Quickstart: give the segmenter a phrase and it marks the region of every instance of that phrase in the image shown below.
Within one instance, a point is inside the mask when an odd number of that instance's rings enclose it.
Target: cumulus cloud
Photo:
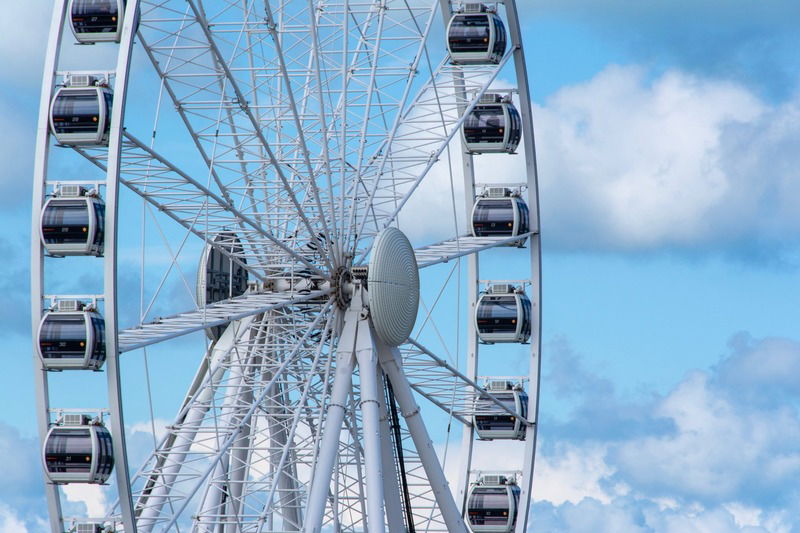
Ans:
[[[643,69],[611,66],[590,81],[561,90],[537,111],[537,139],[541,173],[541,197],[544,221],[550,237],[565,247],[639,250],[660,247],[726,247],[756,239],[775,241],[792,238],[792,232],[800,225],[788,204],[791,200],[776,191],[792,187],[792,170],[784,163],[779,169],[767,164],[775,145],[761,142],[743,151],[744,137],[756,138],[768,133],[775,141],[800,135],[798,123],[774,125],[774,118],[796,112],[793,103],[772,109],[739,85],[693,77],[679,72],[670,72],[650,81]]]
[[[27,533],[29,530],[24,522],[20,518],[13,509],[3,504],[0,504],[0,533]]]
[[[566,362],[575,366],[576,387],[560,387],[559,368],[545,377],[555,384],[557,398],[571,401],[572,408],[565,422],[542,421],[542,438],[534,487],[535,506],[531,531],[545,531],[762,532],[794,531],[799,525],[793,511],[800,502],[800,493],[795,482],[800,472],[800,413],[797,408],[800,395],[789,379],[800,362],[800,341],[776,338],[754,339],[742,333],[731,340],[728,354],[710,370],[694,370],[665,395],[624,401],[612,387],[591,386],[590,374],[581,368],[580,359],[574,356]],[[596,424],[629,416],[642,428],[637,432],[624,431],[615,437],[602,432],[570,431],[569,425],[592,424],[584,415],[588,404],[598,404]],[[620,405],[639,405],[616,415],[601,415],[604,409],[615,411]],[[783,401],[750,402],[751,395],[779,398]],[[589,383],[588,393],[579,393],[581,383]],[[555,347],[561,354],[566,349],[563,342]],[[757,361],[764,361],[764,368],[758,368]]]
[[[610,66],[586,82],[563,88],[534,110],[544,244],[554,249],[634,253],[675,250],[696,254],[731,253],[746,257],[762,257],[764,250],[782,251],[787,259],[800,242],[800,216],[794,203],[800,191],[796,168],[800,168],[800,152],[794,149],[800,142],[800,94],[779,104],[769,104],[743,85],[674,70],[657,75],[641,67]],[[454,234],[450,173],[444,157],[433,169],[401,217],[401,227],[420,243]],[[476,181],[484,183],[521,182],[525,174],[523,157],[503,155],[475,156]],[[465,232],[462,184],[458,147],[453,146],[455,203],[460,233]]]
[[[85,507],[84,515],[90,517],[100,517],[105,516],[108,504],[104,488],[98,485],[82,484],[71,484],[63,487],[63,493],[66,501],[81,504]]]
[[[765,503],[780,496],[786,485],[800,473],[800,421],[793,409],[749,409],[712,387],[705,373],[696,372],[691,375],[657,405],[654,415],[667,417],[675,423],[675,430],[672,434],[634,439],[620,445],[613,458],[620,468],[620,476],[660,496],[670,496],[679,486],[682,496],[705,502],[739,501]]]
[[[573,533],[762,533],[789,533],[793,529],[788,514],[762,513],[743,519],[724,507],[708,509],[696,506],[676,507],[665,507],[652,500],[620,497],[607,505],[592,498],[586,498],[577,503],[568,503],[558,506],[545,502],[537,502],[533,508],[529,531],[537,533],[558,533],[566,531]]]

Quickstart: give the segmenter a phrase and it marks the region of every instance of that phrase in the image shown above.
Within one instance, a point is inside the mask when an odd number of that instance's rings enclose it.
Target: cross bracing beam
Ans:
[[[218,249],[225,254],[232,257],[259,278],[264,279],[264,270],[288,268],[299,263],[319,274],[324,274],[314,263],[273,234],[262,227],[257,220],[249,216],[182,170],[176,165],[144,144],[130,133],[123,132],[125,140],[122,147],[123,154],[121,159],[120,180],[123,184],[159,210],[202,239],[210,243],[219,232],[238,228],[242,230],[239,236],[246,245],[240,254],[232,254],[222,245]],[[102,150],[75,146],[75,150],[102,170],[106,171],[106,152]]]
[[[308,182],[297,175],[289,163],[280,169],[265,147],[260,129],[269,129],[264,121],[263,110],[271,106],[259,106],[258,92],[264,81],[256,82],[256,73],[270,73],[272,65],[266,62],[255,68],[245,69],[253,81],[248,88],[239,77],[237,83],[244,88],[244,93],[238,92],[231,76],[241,71],[239,67],[222,68],[229,62],[234,65],[236,57],[223,58],[210,37],[210,29],[215,23],[205,24],[202,9],[194,3],[187,7],[182,2],[163,0],[145,2],[139,38],[175,109],[195,143],[195,147],[208,168],[209,176],[225,200],[278,236],[299,231],[308,239],[314,235],[311,222],[319,220],[314,213],[304,214],[315,209],[304,195]],[[287,189],[285,180],[268,180],[276,170],[291,177],[291,190]],[[295,218],[287,224],[285,217],[276,216],[290,209],[296,213]],[[252,49],[236,49],[238,55],[247,55],[252,64]],[[259,126],[254,128],[252,109],[258,114]],[[263,18],[250,24],[263,27]],[[304,227],[293,228],[298,220],[302,220]],[[252,42],[249,31],[247,43]],[[268,95],[267,101],[276,101]]]
[[[475,237],[467,235],[443,241],[415,249],[415,254],[418,266],[422,268],[450,261],[457,258],[477,253],[492,248],[501,246],[512,245],[525,241],[534,232],[529,232],[517,236],[505,237]]]
[[[362,171],[362,179],[369,191],[368,195],[354,201],[353,209],[361,214],[355,235],[360,238],[374,235],[393,221],[424,178],[439,159],[461,127],[466,118],[495,80],[500,71],[513,55],[511,49],[497,65],[471,65],[468,69],[450,64],[447,57],[432,71],[429,80],[414,96],[405,102],[388,134],[370,155],[369,164]],[[370,206],[369,213],[359,207],[359,203]],[[364,257],[369,251],[368,247],[357,251]]]
[[[404,371],[411,386],[416,392],[447,413],[466,425],[471,425],[471,418],[475,413],[474,404],[477,397],[488,399],[494,404],[493,412],[509,414],[519,418],[523,423],[530,425],[534,422],[504,404],[475,381],[413,339],[409,339],[408,344],[401,348]]]
[[[322,407],[309,399],[317,397],[326,383],[323,378],[327,341],[314,346],[313,331],[329,333],[332,319],[331,302],[306,315],[269,312],[254,318],[233,322],[203,360],[185,402],[159,444],[133,480],[138,492],[137,510],[142,531],[171,529],[204,479],[209,479],[202,506],[192,516],[205,526],[214,529],[227,522],[232,506],[243,531],[263,530],[263,517],[274,512],[283,513],[285,527],[288,513],[295,522],[306,476],[292,468],[277,468],[275,460],[289,449],[292,464],[307,471],[313,459],[314,424],[308,416],[313,412],[313,419]],[[225,472],[217,471],[220,464],[226,465]]]
[[[201,309],[185,312],[159,319],[143,325],[119,331],[119,340],[120,352],[125,352],[212,327],[226,324],[232,321],[274,310],[303,303],[316,302],[327,302],[326,296],[332,292],[328,289],[312,291],[306,294],[272,293],[248,294],[209,305]]]

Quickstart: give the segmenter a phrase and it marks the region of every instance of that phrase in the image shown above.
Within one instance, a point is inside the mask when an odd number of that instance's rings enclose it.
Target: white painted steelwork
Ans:
[[[59,51],[73,40],[61,34],[78,1],[55,0],[42,89],[34,181],[32,257],[32,324],[39,326],[47,298],[65,298],[51,268],[103,268],[103,294],[87,297],[101,302],[107,328],[107,401],[119,498],[103,518],[84,518],[77,522],[113,524],[125,533],[179,530],[221,533],[304,531],[467,531],[466,498],[477,478],[472,466],[472,453],[491,440],[476,442],[475,417],[488,412],[514,419],[520,459],[517,533],[526,528],[534,458],[538,401],[540,298],[538,201],[531,110],[516,4],[512,0],[491,5],[495,41],[481,57],[460,55],[443,43],[457,7],[448,1],[352,0],[115,0],[122,22],[115,31],[77,32],[78,39],[116,53],[116,67],[86,64],[80,72],[59,70]],[[446,354],[439,356],[421,343],[435,326],[435,309],[416,305],[444,292],[418,286],[421,269],[449,269],[451,279],[465,262],[466,310],[451,301],[455,317],[472,317],[478,300],[479,257],[524,257],[531,268],[518,274],[530,288],[532,338],[528,387],[527,407],[479,384],[479,348],[475,325],[467,319],[465,344],[442,338]],[[514,210],[511,232],[475,237],[456,209],[470,222],[477,192],[472,153],[460,134],[471,113],[496,97],[489,87],[516,74],[517,88],[502,92],[515,97],[528,181],[512,186],[527,198]],[[191,351],[191,333],[215,328],[211,344],[198,350],[197,372],[167,428],[150,427],[158,438],[144,463],[130,476],[123,416],[123,387],[150,392],[152,354]],[[46,250],[38,234],[47,191],[88,182],[103,193],[106,209],[103,247]],[[86,161],[103,177],[51,175],[47,168],[55,138],[50,131],[50,107],[58,91],[56,74],[70,75],[79,89],[114,94],[112,107],[98,117],[94,137],[59,138],[67,148],[56,153],[67,169]],[[409,200],[447,164],[461,153],[464,194],[451,184],[452,209],[445,216],[413,212]],[[49,380],[69,380],[76,372],[53,375],[36,356],[35,373],[40,435],[44,441],[50,424]],[[439,452],[443,415],[461,436],[459,478],[448,480]],[[419,220],[459,236],[414,249],[399,229]],[[201,270],[201,295],[186,281],[185,250],[200,251],[227,266]],[[49,484],[46,490],[52,533],[65,531],[59,487]],[[138,314],[128,289],[120,295],[117,278],[139,280]],[[133,366],[143,361],[146,380],[122,374],[121,353]],[[509,157],[516,133],[509,131],[491,157]],[[133,197],[141,203],[141,229],[129,223]],[[70,49],[72,64],[87,47]],[[157,238],[165,242],[164,251],[152,253]],[[236,235],[235,247],[218,236]],[[501,27],[510,44],[499,47]],[[191,295],[180,303],[181,283]],[[531,208],[527,225],[520,205]],[[139,273],[129,266],[138,257]]]

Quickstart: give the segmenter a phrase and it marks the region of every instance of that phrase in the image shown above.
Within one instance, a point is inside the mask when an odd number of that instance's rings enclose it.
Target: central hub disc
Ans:
[[[405,235],[398,229],[390,227],[379,233],[374,242],[369,263],[367,283],[370,313],[375,332],[384,343],[390,346],[398,346],[407,340],[415,324],[419,302],[419,282],[418,269],[413,248]]]

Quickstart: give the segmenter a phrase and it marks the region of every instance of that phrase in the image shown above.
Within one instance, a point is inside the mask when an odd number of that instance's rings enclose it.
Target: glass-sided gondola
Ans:
[[[504,187],[490,187],[477,198],[472,211],[472,235],[476,237],[509,237],[527,233],[529,229],[529,210],[527,205],[518,193]],[[524,239],[511,245],[524,246]]]
[[[53,197],[49,198],[42,209],[40,232],[42,243],[48,253],[53,256],[87,255],[102,256],[104,247],[105,205],[96,193],[77,185],[62,185]]]
[[[479,154],[484,153],[514,153],[521,139],[521,119],[519,113],[509,98],[496,93],[486,93],[481,97],[479,102],[472,110],[463,123],[462,133],[466,148],[468,152]]]
[[[490,380],[486,390],[506,407],[520,416],[513,416],[498,406],[489,397],[477,397],[475,403],[473,421],[478,438],[483,440],[504,439],[525,440],[525,427],[523,419],[527,418],[527,409],[528,397],[522,387],[505,380]]]
[[[469,494],[467,509],[467,519],[469,528],[472,532],[497,533],[504,533],[513,531],[516,523],[520,491],[514,480],[501,475],[484,475],[472,487]]]
[[[51,427],[46,437],[43,452],[43,462],[46,475],[52,483],[105,483],[112,472],[114,461],[111,435],[99,420],[93,420],[84,415],[65,415],[59,423]]]
[[[510,342],[523,343],[527,342],[531,334],[531,304],[529,299],[522,289],[506,283],[497,283],[491,285],[486,292],[481,293],[477,303],[475,317],[476,327],[480,341],[484,343],[497,343]]]
[[[462,11],[452,15],[447,28],[448,36],[448,48],[452,64],[498,64],[505,52],[507,44],[507,37],[504,23],[495,12],[483,4],[477,3],[471,3],[465,5]]]
[[[61,145],[102,145],[107,144],[110,127],[111,110],[113,101],[113,94],[110,88],[99,82],[95,77],[87,75],[71,76],[67,85],[59,88],[55,93],[50,110],[50,125],[51,131]]]
[[[85,370],[97,370],[102,367],[106,359],[105,322],[103,318],[93,307],[74,300],[61,300],[43,316],[39,326],[37,347],[44,367],[49,370],[67,370],[72,369]]]
[[[69,20],[72,31],[78,42],[84,43],[107,42],[119,42],[126,2],[125,0],[70,0],[69,7]]]
[[[197,295],[198,305],[202,306],[244,294],[247,289],[248,275],[247,271],[240,263],[246,264],[241,242],[236,234],[230,231],[225,231],[216,235],[211,243],[207,244],[201,256],[197,278]],[[216,326],[207,330],[209,337],[213,339],[218,339],[224,330],[225,326]],[[237,262],[232,258],[237,257]]]

